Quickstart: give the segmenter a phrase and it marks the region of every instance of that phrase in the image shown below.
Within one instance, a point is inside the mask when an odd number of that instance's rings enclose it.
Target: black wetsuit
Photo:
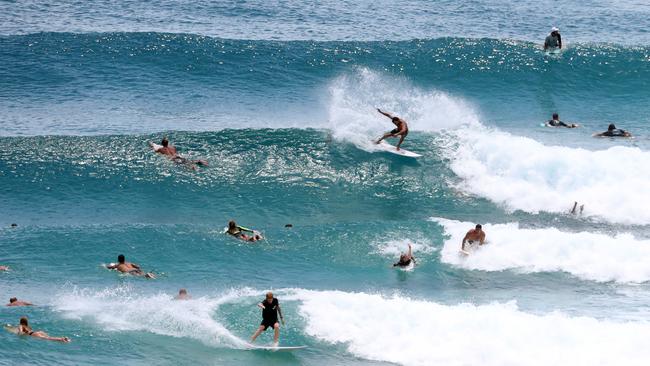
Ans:
[[[260,325],[264,326],[264,330],[268,329],[269,327],[273,328],[276,323],[278,323],[278,309],[279,303],[277,298],[273,298],[272,302],[270,305],[266,299],[263,300],[261,304],[265,307],[262,311],[262,315],[263,319]]]
[[[619,129],[612,129],[614,130],[609,130],[601,134],[602,136],[611,137],[625,137],[627,133],[625,130]]]
[[[557,127],[561,126],[562,127],[570,127],[570,126],[559,120],[555,120],[553,119],[547,122],[549,126]]]

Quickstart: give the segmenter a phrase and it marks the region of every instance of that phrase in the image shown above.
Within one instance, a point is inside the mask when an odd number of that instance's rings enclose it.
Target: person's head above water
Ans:
[[[10,298],[9,302],[12,303],[16,302],[17,300],[17,298],[15,297],[11,297],[13,298]]]
[[[179,295],[187,295],[187,290],[183,288],[182,287],[179,291]]]
[[[398,122],[401,120],[397,117],[393,117],[391,118],[392,122]]]
[[[608,131],[612,131],[616,129],[616,128],[615,124],[611,123],[610,125],[609,123],[608,130]]]
[[[559,33],[559,28],[555,27],[552,27],[551,32],[551,34],[558,33]]]
[[[236,229],[237,226],[235,221],[234,220],[230,220],[232,221],[229,221],[228,225],[229,229]]]
[[[20,318],[20,325],[27,326],[29,326],[27,317],[24,316]]]
[[[168,147],[169,142],[167,138],[168,137],[164,137],[161,142],[161,145],[164,147]]]
[[[266,300],[270,302],[271,301],[273,300],[273,293],[271,292],[267,292],[266,295]]]
[[[475,229],[480,230],[482,230],[482,226],[481,224],[477,224],[475,227]]]
[[[559,117],[558,113],[553,113],[552,118],[554,120],[558,120],[559,118]]]
[[[125,261],[125,256],[123,254],[119,254],[121,255],[118,255],[118,262],[120,263],[124,263]]]

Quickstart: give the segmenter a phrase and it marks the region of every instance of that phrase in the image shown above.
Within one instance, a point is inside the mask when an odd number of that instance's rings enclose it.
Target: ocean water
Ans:
[[[0,364],[92,364],[118,361],[128,365],[389,365],[646,365],[650,352],[644,343],[650,333],[650,6],[645,1],[531,2],[462,1],[328,1],[309,3],[290,1],[0,2],[0,263],[12,269],[0,274],[2,302],[14,296],[38,304],[29,308],[1,308],[0,322],[14,324],[27,315],[34,328],[73,338],[69,345],[0,334]],[[289,353],[246,350],[245,344],[261,320],[257,304],[270,289],[278,296],[287,322],[281,333],[281,345],[308,345],[307,349]],[[403,146],[424,156],[412,160],[379,151],[369,142],[393,126],[374,110],[379,106],[407,119],[411,132]],[[189,170],[152,153],[147,144],[167,136],[186,157],[208,159],[210,166]],[[154,281],[120,275],[103,268],[120,254],[159,275]],[[456,253],[464,233],[478,222],[484,226],[489,244],[465,259]],[[266,239],[252,245],[221,234],[230,219],[263,232]],[[539,47],[551,26],[559,26],[567,47],[560,55],[546,56]],[[419,263],[412,271],[395,270],[391,266],[410,242]],[[616,140],[591,137],[612,122],[634,134],[634,139]],[[579,129],[556,129],[539,126],[555,112]],[[193,300],[173,301],[179,288],[187,288]],[[575,201],[585,207],[581,215],[568,214]],[[257,343],[270,344],[273,336],[266,331]]]

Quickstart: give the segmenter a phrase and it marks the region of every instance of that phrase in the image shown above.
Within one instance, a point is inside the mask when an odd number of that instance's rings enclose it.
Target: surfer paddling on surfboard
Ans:
[[[274,329],[274,346],[277,347],[279,340],[279,331],[280,325],[278,321],[278,314],[284,326],[284,320],[278,300],[273,296],[272,292],[268,292],[264,300],[257,305],[262,309],[262,315],[263,319],[259,327],[251,338],[250,342],[253,343],[258,336],[268,328],[271,327]]]
[[[392,123],[396,124],[396,128],[385,134],[378,140],[375,142],[378,144],[385,139],[389,137],[401,137],[398,143],[396,146],[396,150],[400,151],[400,147],[405,138],[408,134],[408,126],[406,121],[396,116],[394,116],[389,113],[385,112],[378,108],[377,107],[377,111],[382,114],[391,119]]]
[[[123,273],[138,276],[144,276],[145,278],[154,279],[155,275],[149,272],[145,274],[137,264],[125,261],[125,256],[121,253],[118,257],[118,263],[113,263],[105,266],[108,269],[113,269]]]
[[[393,264],[393,267],[406,267],[412,264],[416,264],[416,261],[412,254],[412,249],[411,244],[408,244],[408,251],[407,253],[403,253],[401,254],[398,262]]]
[[[168,140],[165,136],[161,142],[161,146],[150,142],[149,144],[153,150],[157,153],[164,155],[168,157],[173,161],[178,164],[185,164],[192,167],[192,169],[195,169],[195,165],[200,166],[207,166],[208,162],[204,160],[190,160],[181,156],[177,151],[176,147],[170,145]]]
[[[461,251],[465,253],[465,244],[472,245],[477,242],[479,245],[483,245],[485,241],[485,234],[482,230],[482,226],[479,224],[477,224],[474,229],[468,231],[463,239],[461,247]]]
[[[575,123],[567,124],[559,119],[559,117],[558,113],[553,113],[552,118],[551,120],[547,121],[546,125],[550,127],[558,127],[575,128],[579,126]]]
[[[34,331],[29,324],[27,317],[21,317],[20,322],[18,327],[9,326],[5,327],[13,332],[18,335],[25,335],[46,340],[55,341],[66,343],[70,342],[70,338],[66,337],[53,337],[42,331]]]
[[[238,239],[250,242],[254,242],[263,239],[263,238],[260,234],[253,230],[237,225],[236,222],[231,220],[228,224],[228,228],[226,233]],[[248,232],[253,235],[247,235],[243,233]]]

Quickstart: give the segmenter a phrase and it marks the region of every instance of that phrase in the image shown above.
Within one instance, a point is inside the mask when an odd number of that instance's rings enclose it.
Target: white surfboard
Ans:
[[[164,146],[154,143],[150,143],[150,145],[153,150],[153,151],[157,151],[163,147]]]
[[[461,249],[460,251],[459,249],[459,254],[463,256],[469,256],[470,254],[471,253],[465,250]]]
[[[307,348],[307,346],[256,346],[250,345],[248,349],[253,350],[260,350],[276,352],[276,351],[283,352],[288,352]]]
[[[14,334],[18,334],[20,333],[19,328],[20,330],[19,326],[12,325],[10,324],[5,324],[3,328],[7,331]]]
[[[421,155],[402,148],[399,150],[394,146],[384,141],[383,141],[378,144],[376,144],[376,146],[379,150],[392,153],[398,155],[407,157],[416,158],[423,156]]]

